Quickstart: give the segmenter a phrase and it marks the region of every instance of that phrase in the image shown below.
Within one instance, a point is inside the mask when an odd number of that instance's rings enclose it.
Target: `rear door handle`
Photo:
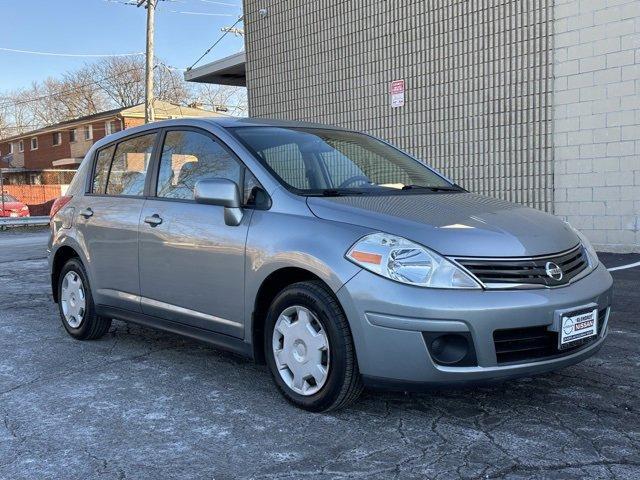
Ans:
[[[152,227],[154,227],[161,224],[163,220],[162,219],[158,214],[155,214],[151,216],[147,216],[144,220],[144,222],[148,224]]]
[[[91,208],[87,208],[83,210],[80,213],[81,216],[87,219],[93,216],[94,213],[92,209]]]

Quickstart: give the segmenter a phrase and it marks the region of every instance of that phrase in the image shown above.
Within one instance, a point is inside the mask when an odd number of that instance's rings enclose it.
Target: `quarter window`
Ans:
[[[157,197],[181,199],[193,199],[194,187],[197,181],[207,178],[226,178],[240,184],[241,167],[238,161],[219,144],[207,135],[192,131],[184,131],[171,131],[166,134],[160,164],[157,188]]]
[[[136,137],[122,141],[117,145],[109,173],[106,190],[106,195],[118,195],[139,196],[143,195],[146,173],[152,152],[156,133]]]
[[[115,148],[114,145],[99,151],[97,155],[94,173],[92,192],[98,194],[104,194],[106,189],[106,185],[109,169]]]

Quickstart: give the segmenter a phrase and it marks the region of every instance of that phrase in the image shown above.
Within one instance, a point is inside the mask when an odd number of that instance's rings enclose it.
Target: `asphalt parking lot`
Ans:
[[[242,358],[180,337],[117,322],[106,337],[96,342],[76,342],[65,333],[51,299],[45,255],[46,231],[0,232],[0,479],[176,478],[368,478],[434,479],[479,478],[603,478],[640,479],[640,268],[613,271],[616,289],[608,341],[596,356],[580,364],[552,374],[481,388],[414,394],[366,392],[358,404],[333,414],[310,414],[291,407],[277,393],[265,368]],[[638,255],[601,255],[607,267],[640,261]]]

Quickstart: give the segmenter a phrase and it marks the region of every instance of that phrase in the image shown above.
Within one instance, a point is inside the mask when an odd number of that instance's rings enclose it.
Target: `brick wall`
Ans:
[[[52,168],[53,161],[70,157],[70,149],[68,131],[61,131],[62,135],[62,141],[60,145],[53,146],[53,132],[45,133],[33,136],[38,139],[38,148],[34,150],[31,149],[31,137],[26,137],[24,147],[24,158],[25,168],[30,169],[39,169]]]
[[[316,2],[280,0],[244,0],[250,115],[336,124],[369,132],[406,149],[471,190],[548,210],[552,209],[551,87],[552,83],[551,30],[552,0],[397,1],[331,0]],[[389,82],[403,78],[406,83],[406,105],[399,108],[390,108]],[[264,18],[257,12],[266,6],[267,14]]]
[[[554,11],[555,42],[554,49],[554,181],[555,213],[565,217],[570,223],[584,232],[601,250],[620,251],[640,251],[640,0],[556,0]]]

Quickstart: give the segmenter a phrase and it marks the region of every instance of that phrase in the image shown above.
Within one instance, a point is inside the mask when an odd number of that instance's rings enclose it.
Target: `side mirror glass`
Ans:
[[[194,198],[197,203],[203,204],[216,205],[224,207],[224,217],[226,225],[235,226],[239,225],[243,216],[241,206],[241,198],[237,184],[231,180],[222,178],[211,178],[209,179],[203,179],[196,182],[194,190]]]

